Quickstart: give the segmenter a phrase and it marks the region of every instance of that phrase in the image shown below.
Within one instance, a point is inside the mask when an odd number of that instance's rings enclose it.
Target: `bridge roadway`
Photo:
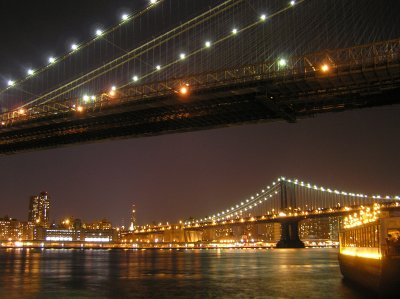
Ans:
[[[303,219],[345,216],[361,211],[365,207],[371,207],[374,205],[358,205],[360,206],[341,207],[303,211],[290,210],[288,209],[287,213],[271,214],[266,215],[237,218],[229,220],[224,220],[200,223],[195,223],[183,225],[181,224],[174,224],[140,228],[134,232],[134,235],[143,236],[161,236],[157,238],[163,239],[160,237],[174,232],[181,232],[181,236],[185,236],[185,232],[195,232],[221,228],[231,226],[252,225],[270,223],[281,223],[281,238],[276,247],[287,248],[299,248],[304,247],[304,243],[299,239],[298,224]],[[381,212],[400,211],[400,202],[388,202],[379,205]]]
[[[309,117],[319,113],[400,103],[400,39],[345,49],[330,50],[287,59],[284,64],[277,61],[266,62],[182,78],[122,88],[113,97],[106,91],[98,95],[94,101],[83,103],[82,99],[71,99],[46,103],[20,110],[10,111],[0,115],[0,154],[10,154],[18,152],[107,139],[139,137],[205,129],[250,123],[283,120],[294,122],[299,118]],[[184,95],[180,93],[180,86],[188,86],[189,93]]]

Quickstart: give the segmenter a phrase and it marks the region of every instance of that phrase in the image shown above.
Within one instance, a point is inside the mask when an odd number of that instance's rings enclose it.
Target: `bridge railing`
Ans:
[[[55,101],[44,104],[7,112],[0,115],[0,127],[7,127],[19,122],[63,114],[78,113],[85,111],[95,111],[122,103],[161,97],[179,93],[182,86],[188,85],[190,91],[194,91],[225,87],[230,85],[252,83],[257,84],[264,81],[280,79],[285,80],[292,77],[311,76],[321,72],[321,75],[328,75],[329,71],[324,74],[324,68],[341,71],[347,71],[355,69],[364,69],[377,66],[399,64],[400,60],[400,39],[380,42],[343,49],[328,50],[301,56],[289,58],[283,61],[271,61],[208,73],[197,74],[183,78],[177,78],[166,81],[128,87],[117,91],[115,96],[110,96],[107,90],[101,93],[87,103],[80,99],[68,99]]]

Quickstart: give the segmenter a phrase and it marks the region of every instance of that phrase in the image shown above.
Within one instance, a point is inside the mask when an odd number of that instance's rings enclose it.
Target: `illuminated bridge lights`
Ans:
[[[327,64],[323,64],[321,67],[321,71],[325,73],[328,72],[329,72],[330,68],[331,67]]]
[[[70,48],[71,52],[68,54],[71,54],[76,51],[80,47],[84,48],[88,45],[94,40],[100,36],[106,33],[110,33],[113,29],[111,28],[117,28],[115,25],[106,30],[97,29],[95,32],[95,38],[91,39],[86,42],[81,44],[80,46],[77,44],[72,44]],[[123,14],[120,19],[124,22],[130,19],[135,17],[128,14]],[[27,73],[28,77],[29,77],[44,70],[47,67],[43,67],[43,68],[37,70],[37,72],[27,70],[29,71]],[[165,0],[149,0],[149,4],[150,6],[154,6],[159,3],[160,3]],[[59,61],[54,57],[50,57],[48,61],[50,65],[52,65]],[[15,84],[24,82],[27,78],[26,78],[13,83],[12,85],[8,85],[8,87],[10,87]],[[147,10],[149,8],[144,9],[136,15],[140,16],[143,12]],[[66,56],[60,56],[62,60],[68,56],[69,55],[64,55]]]
[[[99,29],[98,28],[95,32],[95,34],[98,38],[99,37],[103,35],[103,30]]]
[[[99,28],[95,32],[96,37],[100,37],[104,34],[109,33],[110,29],[108,30],[103,30]],[[187,57],[186,53],[181,53],[179,56],[181,61],[182,59],[183,61]],[[49,60],[50,64],[51,64],[58,62],[56,58],[51,57]],[[127,20],[130,18],[128,14],[125,14],[121,16],[122,20]],[[206,41],[204,46],[208,48],[211,47],[211,41]],[[232,35],[236,35],[239,31],[236,27],[232,31]],[[73,51],[77,49],[78,49],[78,45],[74,44],[70,47]],[[150,5],[153,5],[163,1],[150,1]],[[264,14],[260,16],[261,20],[264,20],[268,17]],[[257,23],[255,23],[242,30],[246,30],[250,28],[256,24]],[[156,66],[156,70],[160,70],[161,66],[157,65],[159,66]],[[133,79],[134,82],[138,81],[138,77],[137,79],[136,76]],[[189,55],[197,54],[198,50],[193,53]],[[284,11],[285,10],[282,10],[277,13],[280,13]],[[85,46],[88,44],[84,44],[81,46]],[[225,38],[220,39],[224,41]],[[170,65],[174,64],[175,63],[171,63]]]

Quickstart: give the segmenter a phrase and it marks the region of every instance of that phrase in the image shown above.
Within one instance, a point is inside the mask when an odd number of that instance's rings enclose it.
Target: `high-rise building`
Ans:
[[[130,225],[129,230],[132,231],[135,229],[136,225],[136,211],[134,203],[132,206],[131,222]]]
[[[31,196],[29,206],[29,212],[28,221],[32,222],[34,225],[47,228],[49,227],[49,214],[50,202],[50,198],[47,193],[48,192],[42,192],[37,196]]]

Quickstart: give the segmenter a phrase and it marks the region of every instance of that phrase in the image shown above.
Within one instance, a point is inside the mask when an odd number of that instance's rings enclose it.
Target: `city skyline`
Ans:
[[[319,115],[314,118],[301,119],[295,124],[281,122],[249,125],[156,137],[111,141],[0,157],[0,193],[1,203],[0,214],[25,220],[30,195],[45,191],[49,192],[53,200],[50,221],[72,215],[78,218],[93,219],[104,216],[119,225],[122,219],[129,223],[131,205],[135,202],[137,210],[137,221],[142,224],[154,221],[177,221],[183,218],[202,217],[248,197],[281,175],[297,178],[354,192],[375,193],[398,195],[400,159],[396,153],[399,146],[400,120],[399,116],[400,105]],[[131,1],[103,1],[97,6],[92,3],[82,4],[78,13],[74,3],[65,3],[62,13],[46,3],[32,5],[33,14],[29,8],[19,13],[18,1],[0,6],[9,14],[0,22],[0,30],[9,45],[22,45],[16,50],[10,46],[0,49],[0,76],[3,84],[12,74],[13,78],[30,63],[36,63],[51,51],[60,52],[72,38],[81,38],[80,31],[90,32],[98,23],[112,23],[126,8],[132,11],[141,7],[145,0],[133,7]],[[48,17],[38,20],[34,15],[41,10]],[[73,23],[68,19],[68,15],[77,16]],[[15,22],[14,16],[20,14],[19,22]],[[54,22],[55,26],[44,26],[48,22]],[[29,32],[25,29],[33,23]]]

